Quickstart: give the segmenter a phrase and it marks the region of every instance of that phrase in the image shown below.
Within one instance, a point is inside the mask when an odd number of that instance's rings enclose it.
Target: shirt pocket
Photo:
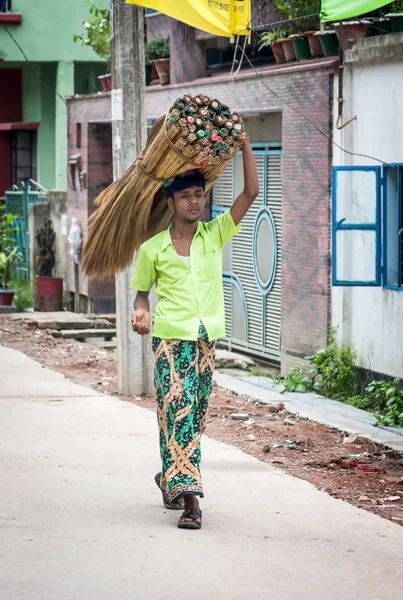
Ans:
[[[210,280],[221,278],[222,274],[222,253],[215,249],[210,249],[201,256],[201,272],[203,279]]]

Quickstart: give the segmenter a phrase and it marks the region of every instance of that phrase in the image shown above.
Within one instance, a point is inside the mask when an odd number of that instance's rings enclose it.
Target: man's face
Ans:
[[[204,189],[199,186],[192,186],[181,191],[175,192],[172,198],[169,199],[169,205],[174,210],[175,216],[187,222],[194,222],[199,220],[203,213],[206,201]]]

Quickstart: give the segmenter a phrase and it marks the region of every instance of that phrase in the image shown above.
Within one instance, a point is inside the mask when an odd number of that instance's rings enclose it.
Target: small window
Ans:
[[[23,130],[13,132],[12,141],[12,184],[18,185],[30,179],[36,180],[37,160],[36,137],[36,131],[24,131]]]
[[[380,167],[335,167],[333,171],[332,188],[332,282],[334,286],[381,286],[381,268],[382,262],[381,249],[381,186]]]
[[[0,13],[12,12],[11,11],[12,7],[11,6],[11,0],[0,0]]]
[[[399,288],[403,288],[403,166],[398,166],[394,167],[385,167],[384,172],[384,201],[383,205],[384,213],[384,230],[383,235],[384,257],[385,272],[384,273],[384,284],[386,287]]]
[[[76,146],[77,148],[81,148],[82,146],[82,132],[81,123],[77,123],[76,126]]]

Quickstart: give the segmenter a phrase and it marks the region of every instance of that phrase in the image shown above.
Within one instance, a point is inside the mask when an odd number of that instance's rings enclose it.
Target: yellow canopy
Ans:
[[[251,24],[251,0],[138,0],[126,0],[127,3],[154,9],[171,17],[194,27],[218,36],[232,37],[236,35],[249,35]]]

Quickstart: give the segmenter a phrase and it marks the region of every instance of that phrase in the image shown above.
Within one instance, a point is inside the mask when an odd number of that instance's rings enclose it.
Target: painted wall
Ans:
[[[372,63],[360,60],[346,63],[344,79],[344,121],[356,115],[357,119],[341,130],[334,129],[334,141],[350,151],[374,156],[386,162],[403,162],[403,124],[401,116],[401,99],[403,92],[403,80],[402,76],[403,60],[376,60]],[[358,366],[393,376],[403,376],[403,292],[380,288],[356,287],[332,287],[332,322],[338,329],[339,340],[354,346],[358,353]],[[362,174],[353,177],[344,185],[340,185],[337,204],[340,208],[339,215],[343,211],[365,221],[370,216],[373,200],[373,179]],[[337,257],[342,269],[366,269],[368,273],[371,269],[370,258],[371,254],[365,246],[368,242],[368,238],[356,244],[356,249],[351,251],[346,243],[338,245]],[[379,165],[380,163],[368,158],[348,155],[335,148],[333,165]],[[368,58],[375,56],[368,47]],[[365,58],[365,48],[360,53],[361,58]],[[335,97],[339,83],[335,80]],[[337,109],[335,105],[334,115],[336,120]],[[364,46],[371,43],[366,39]],[[351,52],[351,57],[359,57]]]
[[[88,9],[85,5],[83,0],[13,0],[13,12],[22,14],[23,19],[21,25],[9,28],[16,41],[20,44],[29,61],[36,62],[61,61],[90,61],[99,60],[91,49],[82,46],[73,42],[72,33],[82,33],[83,29],[82,22],[88,18]],[[2,55],[6,61],[18,61],[23,59],[21,52],[5,30],[0,26],[0,47],[2,51]],[[109,0],[98,0],[98,4],[102,6],[109,6]]]

